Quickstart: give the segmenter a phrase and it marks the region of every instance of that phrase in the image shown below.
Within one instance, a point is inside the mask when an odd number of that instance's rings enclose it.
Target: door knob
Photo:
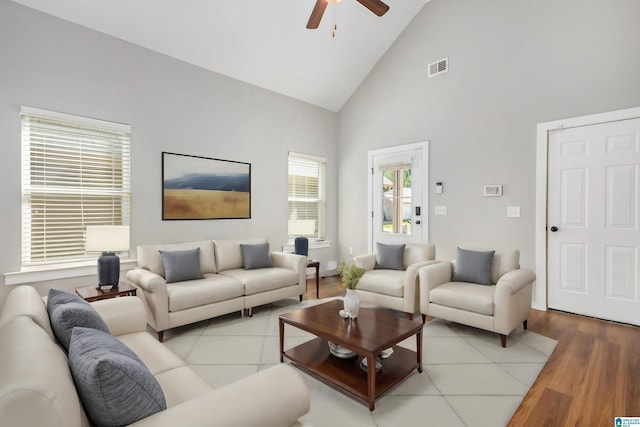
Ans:
[[[551,228],[550,226],[550,231],[553,232],[557,232],[559,230],[557,226],[552,226]]]

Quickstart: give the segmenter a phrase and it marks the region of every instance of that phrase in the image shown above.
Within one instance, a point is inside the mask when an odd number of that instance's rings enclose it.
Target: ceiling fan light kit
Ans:
[[[317,29],[323,16],[327,6],[330,3],[336,4],[341,2],[341,0],[317,0],[306,27],[308,29]],[[389,10],[389,6],[380,0],[356,0],[362,5],[378,16],[382,16]]]

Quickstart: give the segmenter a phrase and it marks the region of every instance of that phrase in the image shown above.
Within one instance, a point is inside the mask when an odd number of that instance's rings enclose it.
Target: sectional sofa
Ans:
[[[138,267],[127,272],[127,280],[138,289],[137,294],[145,303],[148,324],[158,333],[158,338],[161,342],[165,330],[237,311],[247,311],[250,316],[254,307],[289,297],[297,297],[301,300],[306,288],[306,273],[307,257],[299,255],[270,250],[268,241],[263,238],[236,240],[208,240],[169,244],[141,245],[137,247],[137,259]]]
[[[309,392],[300,375],[291,367],[283,364],[268,368],[234,383],[215,390],[166,347],[146,331],[145,309],[138,297],[123,297],[90,303],[82,301],[71,303],[82,315],[72,312],[70,316],[49,315],[45,302],[31,286],[20,286],[10,292],[0,315],[0,425],[15,427],[88,427],[92,425],[108,426],[128,424],[133,426],[238,427],[300,427],[304,425],[297,420],[309,410]],[[139,382],[123,385],[131,376],[120,363],[124,358],[123,353],[105,355],[105,347],[93,342],[101,357],[85,357],[96,370],[80,368],[80,372],[103,372],[96,382],[97,391],[87,394],[84,381],[78,382],[77,360],[90,352],[91,342],[76,346],[77,331],[107,337],[142,361],[147,369],[146,373],[160,388],[165,407],[130,423],[106,415],[95,418],[96,409],[87,404],[92,395],[100,408],[108,403],[109,413],[117,417],[129,417],[143,405],[137,404],[142,393]],[[92,312],[103,321],[109,333],[78,327],[77,321],[87,318],[87,312]],[[73,331],[67,351],[58,333],[62,323]],[[116,392],[103,392],[109,381],[119,388]],[[130,405],[127,410],[117,404]],[[127,399],[118,401],[122,393]],[[112,372],[119,367],[118,374]]]

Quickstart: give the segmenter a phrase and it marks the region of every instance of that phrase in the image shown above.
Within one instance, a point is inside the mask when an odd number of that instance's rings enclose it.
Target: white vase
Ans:
[[[344,310],[350,314],[349,318],[356,318],[359,312],[360,302],[359,297],[355,289],[346,289],[346,294],[344,298]]]

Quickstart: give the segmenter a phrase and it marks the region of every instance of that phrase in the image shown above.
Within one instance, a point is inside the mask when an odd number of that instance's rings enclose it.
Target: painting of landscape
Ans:
[[[162,152],[163,193],[163,220],[227,219],[251,218],[251,164],[247,163],[172,153]]]

